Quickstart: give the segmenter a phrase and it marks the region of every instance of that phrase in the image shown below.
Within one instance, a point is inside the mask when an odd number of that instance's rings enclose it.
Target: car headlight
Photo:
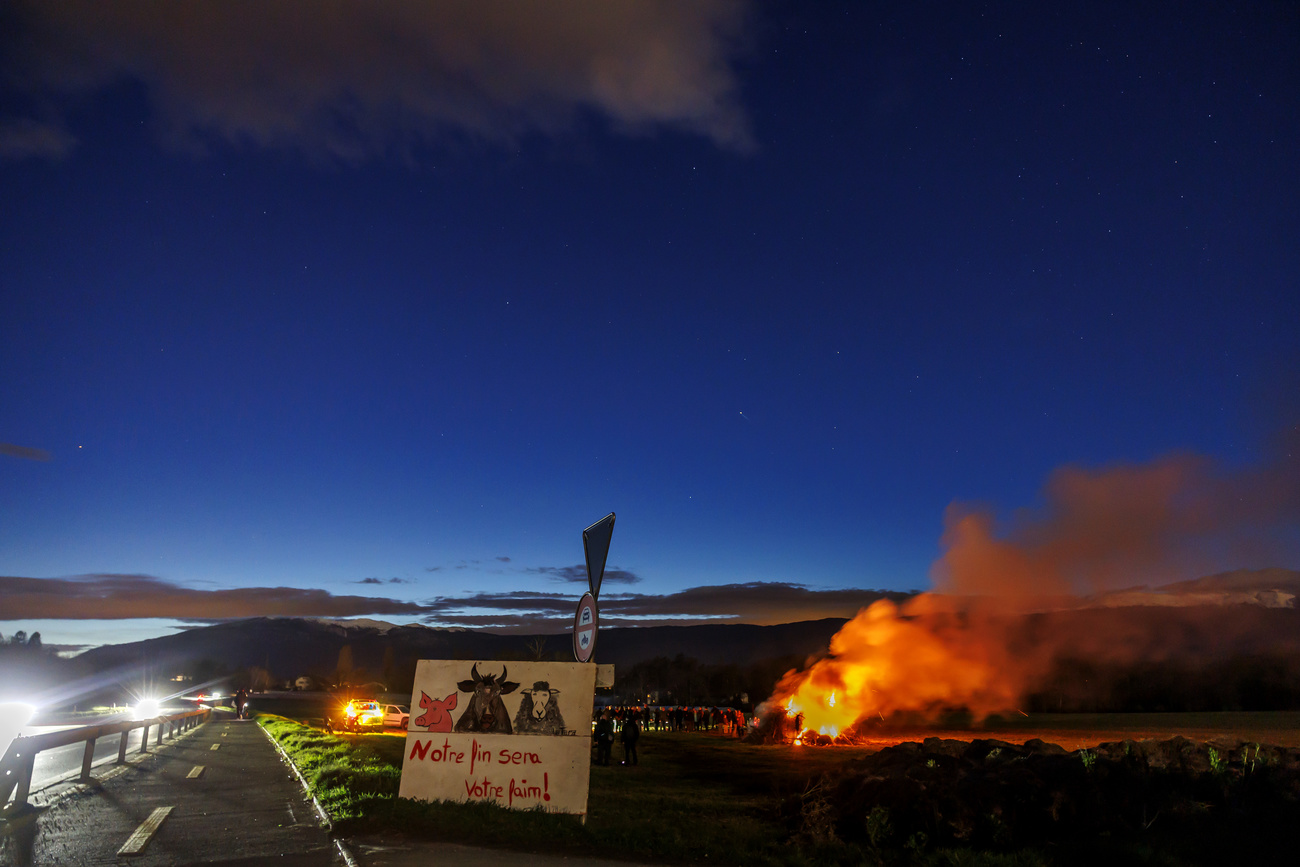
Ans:
[[[0,702],[0,757],[6,752],[11,742],[28,723],[37,709],[29,704],[18,702]]]

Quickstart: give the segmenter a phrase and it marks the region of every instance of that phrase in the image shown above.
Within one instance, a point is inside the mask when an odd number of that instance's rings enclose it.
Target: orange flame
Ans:
[[[1023,664],[1013,658],[1003,641],[990,640],[989,629],[971,630],[969,621],[975,614],[958,615],[934,610],[933,597],[921,595],[910,602],[905,612],[884,599],[861,611],[832,638],[829,655],[804,671],[791,671],[778,683],[772,703],[784,705],[788,714],[804,713],[803,728],[835,737],[866,717],[905,711],[934,712],[946,707],[966,707],[979,717],[1016,706]]]

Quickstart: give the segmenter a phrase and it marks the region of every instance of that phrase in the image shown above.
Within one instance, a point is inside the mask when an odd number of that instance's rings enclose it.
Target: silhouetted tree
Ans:
[[[546,636],[536,636],[526,644],[526,650],[528,659],[532,661],[544,661],[546,658]]]
[[[355,673],[352,646],[349,644],[343,646],[339,652],[335,673],[335,682],[339,684],[347,683],[351,681]]]
[[[395,652],[392,645],[388,644],[385,648],[382,663],[382,676],[390,691],[393,689],[393,685],[397,680],[397,673],[395,661]]]
[[[248,682],[251,689],[259,691],[264,691],[271,688],[274,682],[271,672],[265,668],[257,666],[251,666],[248,670]]]

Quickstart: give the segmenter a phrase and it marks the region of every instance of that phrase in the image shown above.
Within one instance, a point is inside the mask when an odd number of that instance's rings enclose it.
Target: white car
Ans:
[[[408,729],[409,721],[409,707],[391,704],[387,704],[384,707],[383,726],[388,727],[397,727],[404,730]]]

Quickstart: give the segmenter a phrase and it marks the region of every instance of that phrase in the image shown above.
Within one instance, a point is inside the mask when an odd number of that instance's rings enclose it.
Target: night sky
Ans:
[[[607,622],[775,622],[854,613],[866,589],[928,589],[949,511],[978,503],[1005,522],[1043,507],[1046,483],[1063,466],[1093,472],[1190,455],[1227,475],[1270,466],[1279,434],[1300,417],[1300,14],[1291,3],[733,3],[403,4],[123,3],[20,2],[0,14],[0,555],[0,632],[41,630],[47,645],[131,640],[225,617],[288,614],[562,631],[585,587],[581,530],[612,510],[618,514],[601,606]],[[1300,567],[1295,546],[1218,552],[1196,568]]]

